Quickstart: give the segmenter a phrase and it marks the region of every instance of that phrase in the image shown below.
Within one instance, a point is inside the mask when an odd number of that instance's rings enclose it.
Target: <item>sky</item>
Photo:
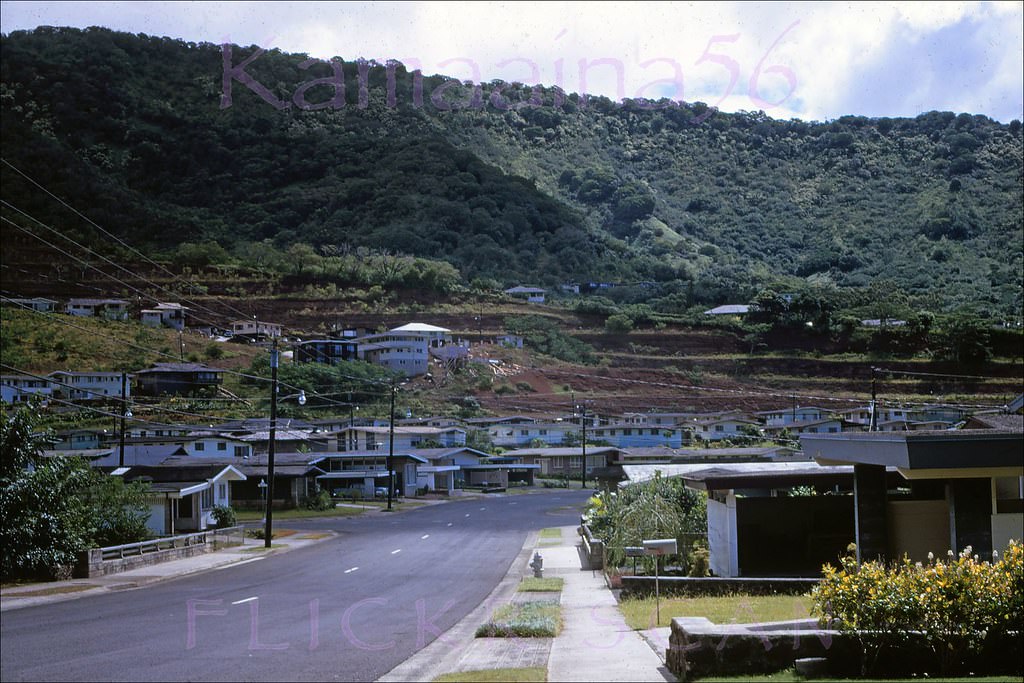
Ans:
[[[562,86],[563,90],[612,98],[641,97],[704,102],[726,111],[762,111],[774,118],[825,121],[848,115],[910,117],[933,109],[986,115],[1001,122],[1024,118],[1024,2],[835,2],[831,3],[743,2],[335,2],[0,2],[0,29],[4,34],[41,25],[85,27],[94,26],[200,42],[271,48],[325,58],[399,60],[408,67],[476,82],[499,80]]]

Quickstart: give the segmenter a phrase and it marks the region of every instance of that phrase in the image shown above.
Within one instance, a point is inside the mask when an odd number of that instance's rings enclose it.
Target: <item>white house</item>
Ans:
[[[282,327],[280,324],[254,320],[243,320],[232,321],[231,328],[233,336],[243,336],[255,338],[280,338],[282,335]]]
[[[120,299],[105,299],[73,298],[68,301],[65,310],[67,314],[84,317],[98,317],[123,321],[128,319],[128,302]]]
[[[504,290],[504,293],[515,298],[524,299],[530,303],[544,303],[546,294],[546,290],[542,288],[520,285]]]
[[[401,450],[406,451],[434,445],[447,448],[466,445],[466,430],[460,427],[394,426],[394,447],[396,451]],[[346,427],[330,435],[337,438],[337,450],[342,452],[355,451],[387,451],[390,446],[391,431],[388,426],[355,426],[350,428]]]
[[[766,427],[779,427],[797,423],[824,420],[830,415],[830,411],[821,408],[809,406],[802,407],[798,406],[790,408],[784,408],[756,413],[756,416],[764,420]]]
[[[58,304],[58,301],[40,297],[32,298],[5,298],[4,303],[13,305],[22,308],[44,313],[50,313],[55,311]]]
[[[146,325],[154,327],[168,327],[178,330],[183,330],[185,326],[185,311],[189,309],[177,303],[158,303],[156,307],[151,309],[143,309],[141,312],[141,322]]]
[[[157,536],[172,535],[184,532],[202,531],[216,525],[212,513],[214,506],[231,506],[230,481],[246,481],[246,476],[232,465],[179,466],[170,467],[122,467],[114,470],[111,476],[121,476],[125,482],[144,481],[150,485],[148,502],[151,514],[146,526]]]
[[[745,436],[744,427],[760,428],[760,422],[738,418],[725,417],[693,422],[689,427],[695,436],[703,440],[719,440],[739,436]]]

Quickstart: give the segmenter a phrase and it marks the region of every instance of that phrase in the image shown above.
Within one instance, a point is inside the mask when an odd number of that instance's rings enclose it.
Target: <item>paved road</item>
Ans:
[[[4,680],[374,680],[429,643],[478,605],[500,581],[532,530],[576,523],[587,492],[554,491],[449,503],[394,514],[288,522],[290,528],[337,530],[339,538],[295,551],[139,589],[6,612],[0,628],[0,678]]]

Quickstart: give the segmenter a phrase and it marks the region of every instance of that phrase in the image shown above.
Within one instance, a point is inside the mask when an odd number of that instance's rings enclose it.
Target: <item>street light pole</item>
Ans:
[[[264,531],[265,539],[265,548],[270,549],[272,540],[272,505],[274,490],[275,446],[276,436],[277,403],[278,383],[278,356],[277,341],[275,337],[272,345],[271,354],[272,392],[271,399],[268,453],[266,518]]]
[[[394,433],[395,411],[395,401],[396,387],[393,379],[390,388],[390,406],[389,429],[389,451],[387,459],[388,478],[388,489],[387,510],[392,512],[392,504],[394,484],[393,458],[394,456]]]

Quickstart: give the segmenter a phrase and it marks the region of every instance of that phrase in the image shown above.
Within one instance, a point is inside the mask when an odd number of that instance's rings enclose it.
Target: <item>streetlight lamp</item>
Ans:
[[[261,497],[264,502],[264,522],[265,524],[267,514],[266,497],[266,493],[267,485],[266,480],[261,478],[261,479],[258,485],[261,493]]]

